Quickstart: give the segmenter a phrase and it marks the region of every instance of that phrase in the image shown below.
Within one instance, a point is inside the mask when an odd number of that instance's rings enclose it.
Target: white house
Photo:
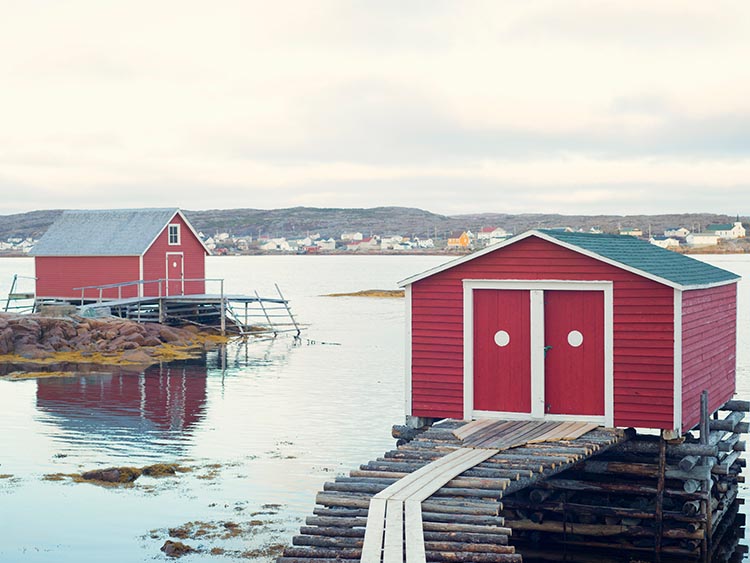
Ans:
[[[416,244],[417,248],[429,249],[434,248],[434,242],[432,238],[424,239],[420,239],[416,237],[415,238],[414,243]]]
[[[341,237],[341,241],[360,241],[364,238],[362,233],[360,232],[355,232],[351,233],[342,233]]]
[[[293,250],[291,246],[285,238],[273,238],[261,244],[259,248],[264,251],[289,251]]]
[[[380,242],[381,250],[391,250],[402,243],[404,239],[401,235],[391,235],[382,237]]]
[[[639,228],[624,227],[619,229],[619,234],[629,236],[641,237],[643,234],[642,230]]]
[[[477,240],[502,239],[508,237],[509,233],[505,229],[498,227],[483,227],[477,235]]]
[[[477,235],[477,240],[483,242],[485,246],[488,246],[503,241],[513,235],[504,229],[499,227],[483,227]]]
[[[326,251],[332,251],[336,249],[336,242],[332,237],[327,239],[320,239],[315,241],[315,245],[319,247],[320,249]]]
[[[714,246],[718,244],[719,236],[714,233],[690,233],[686,238],[687,244],[691,246]]]
[[[744,238],[746,235],[746,231],[741,222],[737,221],[732,224],[711,224],[706,228],[706,232],[716,234],[721,239],[731,239]]]
[[[686,238],[690,234],[690,230],[684,227],[667,227],[664,232],[664,237],[669,237]]]
[[[652,236],[649,240],[650,243],[665,249],[674,249],[679,248],[680,244],[678,240],[674,238],[668,237],[656,237]]]
[[[371,237],[366,237],[361,240],[359,247],[364,250],[368,250],[377,249],[379,245],[378,237],[373,236]]]

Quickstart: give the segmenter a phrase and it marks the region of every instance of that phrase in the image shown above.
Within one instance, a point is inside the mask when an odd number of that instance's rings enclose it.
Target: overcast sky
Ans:
[[[692,212],[750,213],[750,4],[746,0],[702,2],[666,1],[398,1],[100,0],[0,0],[0,215],[36,209],[178,206],[188,209],[224,208],[415,206],[446,214],[477,212],[647,213]]]

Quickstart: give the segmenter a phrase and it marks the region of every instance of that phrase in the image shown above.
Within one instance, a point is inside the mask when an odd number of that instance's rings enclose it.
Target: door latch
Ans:
[[[552,349],[553,347],[551,345],[547,345],[545,346],[544,347],[544,354],[546,358],[546,356],[548,351]]]

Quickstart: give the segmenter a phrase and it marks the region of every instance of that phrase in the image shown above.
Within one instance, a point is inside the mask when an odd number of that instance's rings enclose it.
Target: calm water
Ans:
[[[288,338],[230,346],[224,355],[212,351],[205,360],[152,368],[143,373],[92,374],[78,379],[0,381],[0,474],[12,476],[0,479],[0,562],[129,562],[166,560],[158,550],[166,538],[165,529],[193,521],[264,522],[253,537],[226,541],[186,541],[194,546],[226,548],[230,556],[190,555],[180,560],[190,562],[239,560],[230,553],[288,541],[312,509],[315,495],[325,481],[376,456],[392,446],[390,425],[403,420],[404,334],[403,300],[320,297],[325,293],[396,287],[396,281],[445,261],[444,257],[343,256],[327,257],[210,257],[207,276],[225,278],[229,292],[273,294],[273,282],[279,283],[299,319],[309,326],[300,345]],[[113,465],[144,465],[158,461],[180,461],[195,471],[159,481],[143,477],[131,489],[106,489],[90,485],[42,480],[44,474],[74,472]],[[740,333],[738,359],[740,397],[750,399],[750,300],[750,257],[722,256],[703,259],[745,276],[740,288]],[[5,295],[13,273],[32,275],[33,262],[21,259],[0,259],[0,299]]]

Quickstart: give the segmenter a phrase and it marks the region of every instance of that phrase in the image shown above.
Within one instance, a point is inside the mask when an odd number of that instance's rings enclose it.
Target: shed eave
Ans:
[[[136,257],[143,256],[140,254],[34,254],[28,253],[34,257],[43,257],[66,258],[86,258],[90,257],[105,258],[130,257]]]
[[[529,237],[534,236],[575,252],[651,280],[674,289],[682,290],[701,289],[711,288],[738,282],[740,277],[707,284],[686,285],[675,282],[609,258],[583,248],[560,240],[537,230],[531,230],[485,248],[479,251],[458,258],[421,273],[398,282],[398,287],[405,287],[426,278],[510,245],[514,244]]]

